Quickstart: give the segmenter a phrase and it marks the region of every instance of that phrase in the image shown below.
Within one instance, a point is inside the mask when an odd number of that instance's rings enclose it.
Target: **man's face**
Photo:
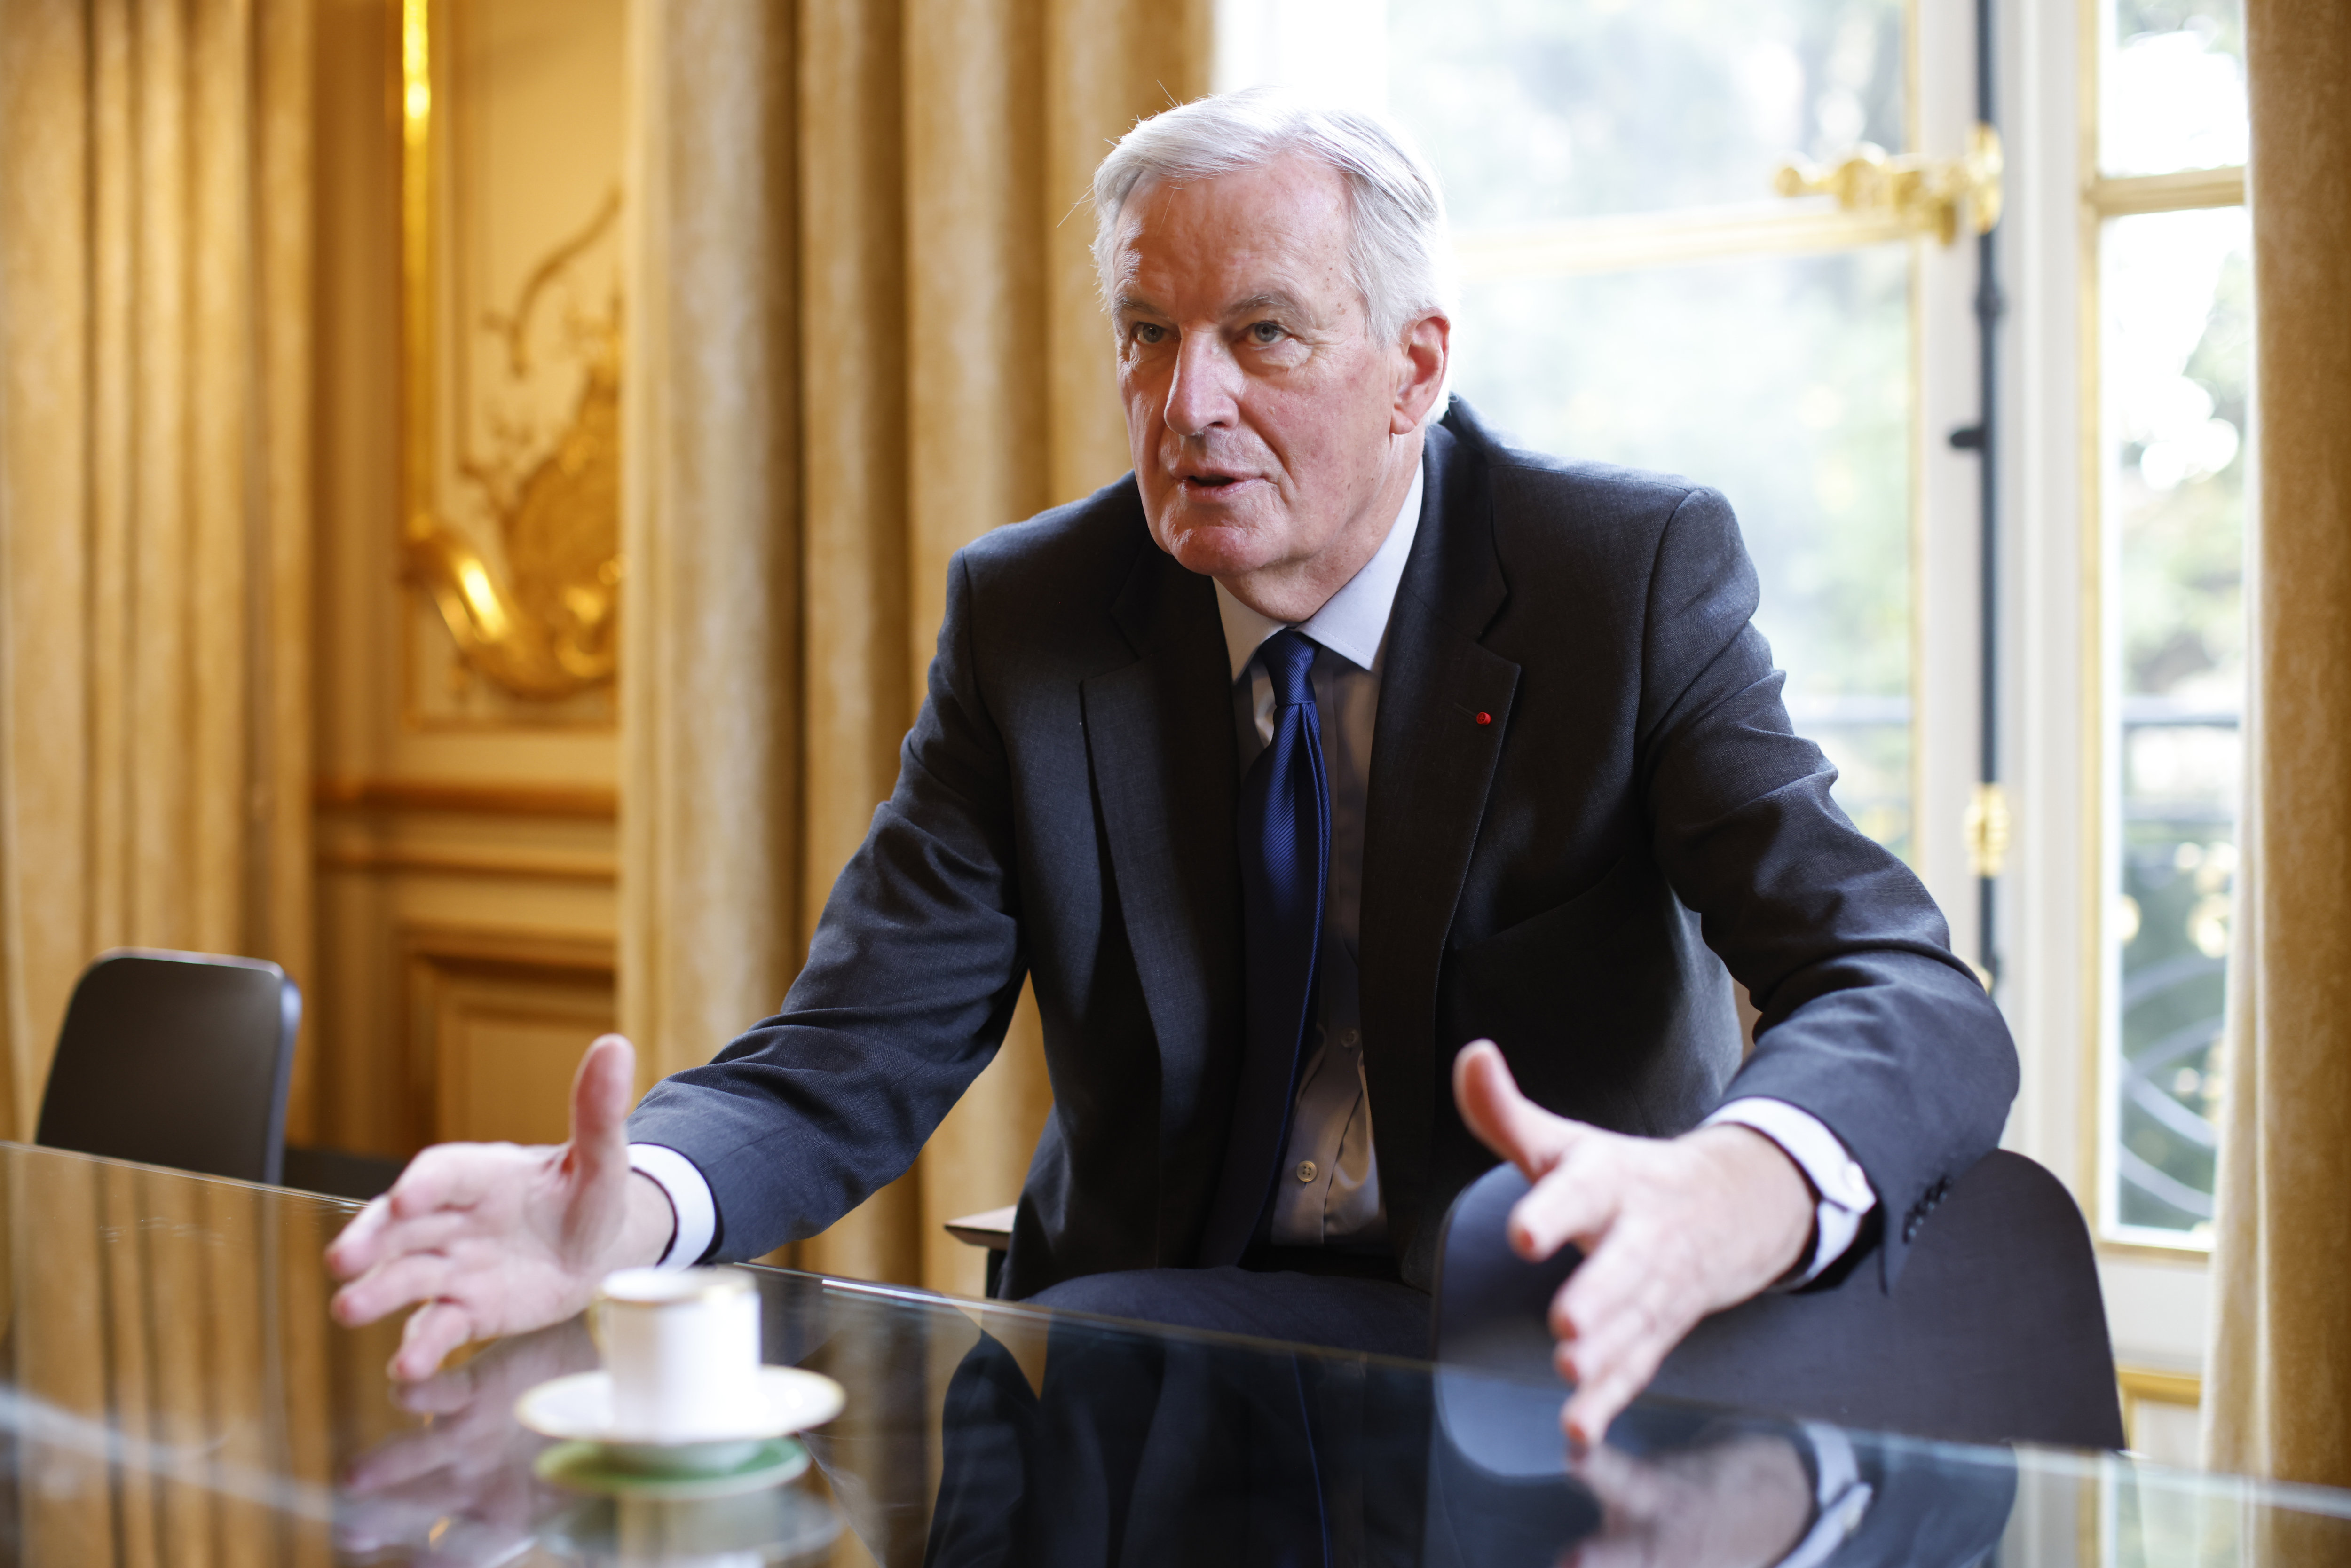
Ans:
[[[1367,336],[1365,305],[1348,271],[1349,204],[1340,174],[1317,160],[1296,154],[1262,167],[1186,185],[1164,183],[1139,191],[1120,214],[1112,277],[1113,315],[1134,467],[1156,541],[1187,569],[1223,579],[1240,597],[1283,619],[1300,619],[1244,588],[1251,580],[1276,585],[1332,577],[1317,566],[1340,561],[1344,574],[1318,587],[1324,598],[1375,551],[1410,479],[1398,472],[1418,459],[1417,419],[1435,397],[1436,382],[1401,344],[1376,344]],[[1286,595],[1310,614],[1322,597]]]

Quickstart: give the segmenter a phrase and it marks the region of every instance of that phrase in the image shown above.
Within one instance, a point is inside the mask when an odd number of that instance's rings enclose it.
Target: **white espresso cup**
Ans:
[[[674,1272],[638,1267],[607,1275],[590,1308],[590,1322],[610,1378],[615,1436],[625,1441],[684,1445],[747,1435],[757,1430],[764,1408],[758,1375],[761,1346],[759,1297],[751,1275],[728,1268],[701,1268]]]

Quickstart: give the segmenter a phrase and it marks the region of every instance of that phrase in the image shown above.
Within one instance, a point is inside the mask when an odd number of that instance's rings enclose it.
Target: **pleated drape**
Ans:
[[[795,9],[741,0],[643,0],[635,51],[641,179],[632,364],[660,368],[641,376],[630,437],[622,1011],[653,1072],[699,1061],[782,998],[831,885],[891,787],[941,620],[948,556],[981,533],[1110,482],[1128,467],[1106,327],[1095,301],[1083,198],[1095,161],[1136,119],[1205,89],[1207,0],[933,0],[899,5],[805,0]],[[1005,1048],[904,1177],[796,1255],[808,1267],[976,1291],[982,1260],[939,1228],[946,1218],[1013,1200],[1050,1102],[1033,1008],[1023,1004]],[[768,301],[749,313],[708,308],[711,293],[728,288]]]
[[[123,944],[265,955],[305,974],[310,922],[308,812],[310,37],[309,0],[0,0],[0,1030],[6,1031],[0,1128],[29,1137],[56,1032],[74,977],[99,949]]]
[[[2252,633],[2243,869],[2240,870],[2215,1257],[2213,1335],[2205,1398],[2207,1461],[2217,1469],[2335,1486],[2351,1485],[2351,11],[2294,0],[2247,0],[2246,30],[2252,132],[2248,195],[2255,244],[2258,500],[2250,572]],[[2281,1539],[2276,1560],[2301,1561]]]
[[[638,93],[629,182],[636,195],[624,440],[623,817],[622,1024],[643,1048],[646,1080],[705,1061],[716,1045],[774,1007],[796,960],[800,612],[799,581],[789,11],[737,0],[659,0],[636,8],[631,54]]]

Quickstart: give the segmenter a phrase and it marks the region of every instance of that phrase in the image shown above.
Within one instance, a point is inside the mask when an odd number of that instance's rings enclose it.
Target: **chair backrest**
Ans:
[[[1962,1176],[1920,1230],[1894,1291],[1885,1291],[1874,1251],[1832,1287],[1767,1294],[1700,1321],[1649,1385],[1652,1394],[1964,1443],[2028,1441],[2085,1448],[2119,1448],[2124,1442],[2111,1349],[2093,1250],[2081,1214],[2061,1182],[2025,1156],[1996,1150]],[[1504,1239],[1508,1211],[1528,1186],[1513,1167],[1502,1165],[1470,1185],[1453,1205],[1440,1245],[1435,1336],[1438,1360],[1523,1378],[1550,1371],[1546,1305],[1581,1258],[1569,1249],[1541,1266],[1523,1263]]]
[[[72,995],[51,1067],[35,1141],[43,1145],[273,1185],[282,1178],[286,1097],[301,1005],[298,989],[275,964],[240,957],[123,949],[104,954],[85,971]]]

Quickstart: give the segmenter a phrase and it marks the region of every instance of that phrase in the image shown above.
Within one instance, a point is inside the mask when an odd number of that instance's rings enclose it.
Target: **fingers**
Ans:
[[[1567,1155],[1512,1209],[1511,1242],[1525,1257],[1541,1256],[1573,1239],[1587,1257],[1555,1296],[1551,1315],[1559,1370],[1578,1385],[1562,1417],[1572,1442],[1589,1446],[1603,1441],[1608,1426],[1648,1382],[1682,1336],[1707,1312],[1753,1294],[1774,1276],[1756,1259],[1778,1253],[1777,1244],[1759,1248],[1758,1239],[1785,1218],[1754,1211],[1761,1177],[1691,1140],[1657,1141],[1628,1138],[1586,1130]]]
[[[1570,1241],[1590,1243],[1605,1235],[1617,1219],[1625,1198],[1623,1181],[1615,1162],[1607,1157],[1610,1145],[1604,1141],[1582,1144],[1590,1154],[1572,1154],[1558,1160],[1512,1207],[1507,1229],[1511,1247],[1530,1261],[1547,1259]]]
[[[441,1209],[469,1208],[508,1187],[517,1176],[517,1166],[530,1157],[512,1145],[450,1144],[429,1147],[413,1158],[383,1198],[394,1221],[411,1221]]]
[[[630,1041],[619,1034],[607,1034],[594,1040],[583,1056],[572,1086],[571,1140],[573,1154],[591,1181],[609,1166],[626,1163],[625,1122],[634,1102],[634,1051]]]
[[[331,1273],[340,1280],[355,1279],[392,1255],[440,1244],[439,1239],[419,1240],[415,1225],[444,1212],[469,1210],[493,1194],[510,1193],[524,1164],[548,1156],[503,1145],[455,1144],[429,1147],[412,1159],[389,1191],[368,1203],[328,1248],[325,1260]]]
[[[1573,1143],[1581,1125],[1540,1108],[1520,1092],[1500,1051],[1490,1040],[1479,1040],[1462,1048],[1454,1063],[1454,1090],[1458,1106],[1468,1127],[1488,1148],[1513,1164],[1532,1182],[1552,1167]]]
[[[1572,1445],[1586,1452],[1603,1444],[1611,1423],[1648,1383],[1674,1340],[1647,1336],[1638,1340],[1593,1375],[1580,1381],[1562,1412],[1562,1426]],[[1558,1354],[1580,1367],[1583,1358],[1573,1356],[1570,1345],[1561,1345]]]
[[[476,1383],[479,1356],[455,1368],[438,1371],[421,1381],[402,1383],[392,1391],[395,1406],[409,1414],[448,1417],[466,1413],[481,1396]]]
[[[381,1196],[366,1204],[329,1245],[324,1257],[330,1274],[339,1281],[355,1278],[377,1261],[381,1253],[381,1236],[391,1218],[389,1202]]]
[[[432,1301],[410,1317],[404,1328],[402,1344],[388,1365],[391,1376],[402,1382],[416,1382],[432,1375],[448,1354],[475,1337],[472,1319],[466,1309],[455,1301]]]
[[[1618,1449],[1601,1444],[1572,1461],[1568,1469],[1591,1490],[1606,1508],[1653,1511],[1640,1506],[1653,1501],[1656,1490],[1650,1467]]]
[[[379,1267],[388,1261],[413,1254],[447,1251],[466,1238],[479,1234],[483,1228],[480,1213],[471,1209],[438,1209],[409,1221],[393,1221],[381,1228],[372,1242],[366,1268]]]
[[[1570,1312],[1577,1331],[1562,1338],[1554,1356],[1563,1375],[1574,1382],[1578,1390],[1564,1415],[1571,1437],[1581,1443],[1598,1443],[1617,1413],[1646,1386],[1664,1359],[1695,1321],[1695,1314],[1684,1312],[1669,1286],[1644,1283],[1600,1312]]]
[[[418,1252],[401,1255],[381,1263],[337,1292],[329,1304],[333,1316],[345,1326],[355,1327],[379,1320],[412,1303],[426,1301],[449,1292],[455,1272],[448,1258],[436,1253]]]
[[[440,1425],[429,1425],[393,1436],[352,1461],[344,1479],[349,1492],[360,1496],[385,1494],[422,1479],[441,1477],[444,1471],[485,1469],[496,1456],[475,1451],[480,1445],[457,1442]],[[451,1490],[445,1479],[438,1490]]]
[[[329,1249],[326,1260],[332,1275],[346,1282],[330,1302],[336,1319],[350,1327],[374,1322],[402,1307],[443,1292],[451,1266],[449,1253],[454,1245],[483,1230],[482,1214],[471,1208],[424,1208],[412,1218],[398,1218],[402,1206],[397,1190],[371,1201]],[[456,1145],[446,1151],[430,1150],[411,1166],[414,1169],[431,1155],[458,1152]]]

